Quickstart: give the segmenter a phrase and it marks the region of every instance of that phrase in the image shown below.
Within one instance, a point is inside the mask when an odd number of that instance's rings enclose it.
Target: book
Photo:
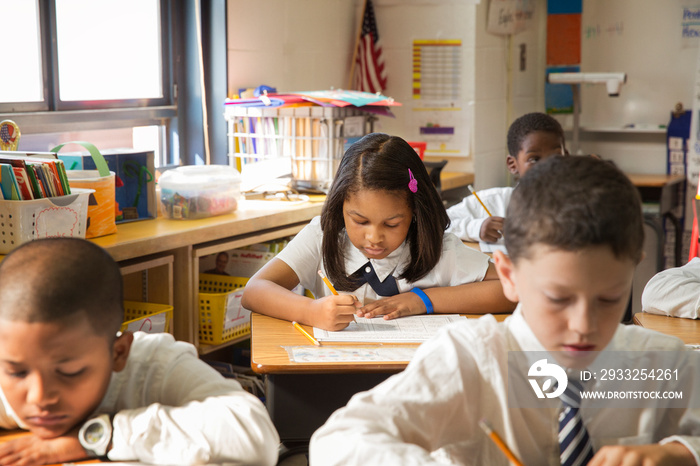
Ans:
[[[43,193],[39,184],[39,180],[37,177],[36,172],[33,165],[27,163],[27,173],[29,177],[31,187],[35,198],[37,199],[41,198],[46,197]]]
[[[20,199],[36,199],[66,195],[71,193],[65,167],[63,161],[50,156],[54,153],[23,155],[18,155],[0,151],[0,162],[12,166],[19,192]],[[27,198],[27,193],[20,186],[20,177],[26,181],[32,197]],[[21,175],[17,169],[22,169]]]
[[[30,180],[28,176],[26,168],[13,166],[12,168],[19,187],[20,195],[21,200],[33,200],[34,198]]]
[[[0,188],[3,194],[3,198],[7,200],[20,200],[19,186],[14,175],[13,168],[10,164],[0,163]]]

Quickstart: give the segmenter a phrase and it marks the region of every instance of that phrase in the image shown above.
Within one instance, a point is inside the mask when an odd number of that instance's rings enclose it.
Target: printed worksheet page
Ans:
[[[435,335],[441,326],[467,318],[456,314],[447,314],[445,315],[427,315],[411,316],[390,320],[385,320],[381,317],[373,318],[356,318],[357,322],[353,322],[343,330],[334,332],[324,330],[314,327],[314,337],[320,341],[367,342],[420,342],[425,341]]]

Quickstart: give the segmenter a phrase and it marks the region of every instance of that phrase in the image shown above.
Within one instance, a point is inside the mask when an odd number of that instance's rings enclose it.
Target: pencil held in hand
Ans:
[[[511,463],[517,466],[524,466],[522,462],[518,459],[496,432],[492,429],[484,419],[479,420],[479,424],[482,429],[491,439],[505,455]]]
[[[477,194],[472,185],[470,185],[472,184],[468,185],[468,188],[473,195],[474,195],[477,200],[482,206],[490,218],[492,215],[486,206]]]
[[[323,273],[319,268],[318,273],[321,278],[330,290],[331,291],[333,295],[338,295],[338,293],[327,277],[323,274]]]
[[[323,273],[319,268],[318,273],[319,275],[329,289],[332,293],[334,295],[339,295],[339,294],[329,280]],[[356,321],[355,314],[353,314],[353,321],[357,322]]]

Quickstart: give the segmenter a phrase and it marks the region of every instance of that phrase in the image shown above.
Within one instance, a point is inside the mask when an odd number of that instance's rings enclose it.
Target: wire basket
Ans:
[[[173,310],[173,306],[161,304],[131,301],[124,301],[124,310],[125,308],[124,321],[120,329],[122,332],[127,331],[142,331],[148,333],[170,333],[172,328],[171,326]]]
[[[249,278],[210,274],[200,274],[199,279],[199,340],[201,344],[218,345],[250,334],[250,312],[240,305],[243,289]]]
[[[228,125],[228,153],[232,165],[236,166],[245,178],[249,166],[267,163],[268,171],[274,167],[285,167],[292,176],[291,185],[293,189],[316,192],[327,192],[347,145],[373,131],[374,115],[352,107],[298,107],[268,108],[227,105],[225,115]]]

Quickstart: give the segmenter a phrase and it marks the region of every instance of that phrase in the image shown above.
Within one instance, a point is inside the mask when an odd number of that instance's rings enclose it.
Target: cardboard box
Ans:
[[[155,190],[155,176],[154,151],[141,151],[126,149],[100,151],[108,165],[110,171],[114,172],[117,176],[115,195],[118,211],[116,217],[117,223],[152,218],[157,218],[157,200]],[[67,154],[59,153],[58,158],[63,160],[67,170],[92,170],[96,168],[91,156],[87,153]]]

